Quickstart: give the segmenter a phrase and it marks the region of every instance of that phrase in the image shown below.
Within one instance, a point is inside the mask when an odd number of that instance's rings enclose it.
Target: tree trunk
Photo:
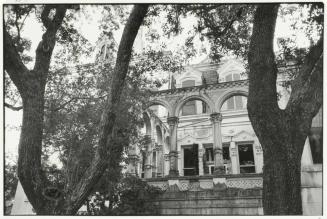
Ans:
[[[45,180],[44,175],[42,171],[41,164],[41,149],[40,145],[42,144],[43,110],[43,98],[35,91],[35,96],[23,97],[23,116],[21,132],[20,137],[19,147],[18,168],[18,176],[20,180],[22,185],[24,185],[24,190],[30,202],[36,211],[41,214],[46,214],[46,205],[47,201],[42,195],[44,191],[45,185],[44,186]]]
[[[34,69],[29,71],[22,61],[13,42],[12,38],[9,33],[5,31],[5,41],[4,45],[6,50],[4,60],[6,70],[16,86],[23,100],[23,120],[19,147],[18,176],[25,192],[30,202],[38,215],[46,215],[63,214],[72,215],[76,213],[88,197],[108,166],[119,163],[123,148],[119,148],[113,143],[115,126],[116,108],[119,104],[122,91],[127,73],[133,45],[135,38],[147,12],[148,5],[143,4],[134,6],[134,7],[124,29],[119,47],[111,85],[111,91],[108,96],[107,103],[101,118],[100,137],[95,158],[80,180],[67,191],[63,192],[54,187],[53,188],[42,170],[41,160],[44,105],[44,93],[52,52],[55,45],[57,31],[60,27],[65,16],[67,8],[74,7],[70,5],[46,5],[43,10],[41,15],[41,19],[46,29],[37,48]],[[52,9],[56,9],[54,17],[50,20],[49,15]]]
[[[263,199],[264,215],[293,215],[302,214],[301,189],[301,158],[293,159],[289,157],[286,147],[291,148],[295,146],[290,144],[289,144],[286,139],[280,136],[281,141],[285,140],[283,145],[276,147],[276,143],[262,145],[265,149],[264,155],[263,194]],[[284,148],[284,151],[279,149]]]
[[[256,10],[248,57],[250,70],[249,75],[249,93],[247,106],[250,120],[254,130],[262,146],[264,159],[263,178],[263,206],[265,215],[302,215],[301,187],[301,158],[304,146],[305,140],[309,133],[313,117],[317,114],[322,104],[322,54],[323,50],[321,38],[315,46],[311,47],[299,72],[292,83],[292,92],[288,103],[285,109],[281,110],[278,105],[277,99],[276,82],[278,72],[273,49],[273,43],[276,20],[279,6],[278,4],[260,4]]]

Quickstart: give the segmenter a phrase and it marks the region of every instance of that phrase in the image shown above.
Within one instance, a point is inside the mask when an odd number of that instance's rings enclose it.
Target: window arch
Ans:
[[[223,104],[221,108],[221,111],[226,111],[241,110],[246,109],[247,103],[247,98],[244,96],[236,95],[227,99]]]
[[[149,117],[147,113],[144,112],[143,115],[144,124],[145,134],[147,135],[151,135],[151,122]]]

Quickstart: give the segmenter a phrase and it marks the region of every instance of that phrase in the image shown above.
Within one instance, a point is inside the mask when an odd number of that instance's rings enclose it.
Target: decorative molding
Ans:
[[[262,178],[249,179],[244,178],[238,179],[229,178],[228,180],[227,178],[227,187],[247,189],[252,188],[262,188],[263,186],[263,182]]]

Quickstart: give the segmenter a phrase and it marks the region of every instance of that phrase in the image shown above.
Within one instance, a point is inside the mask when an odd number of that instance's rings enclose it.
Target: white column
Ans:
[[[169,176],[177,176],[179,175],[178,166],[178,161],[177,142],[177,135],[178,121],[178,117],[168,117],[167,120],[168,125],[169,123],[170,133],[170,143],[169,141],[170,151],[169,155],[170,161],[170,165]]]
[[[210,115],[212,124],[213,132],[213,142],[214,162],[214,175],[225,174],[224,162],[223,161],[222,146],[221,127],[222,116],[221,113],[214,113]]]
[[[150,178],[152,177],[151,158],[151,148],[152,150],[151,146],[152,142],[151,137],[150,135],[147,135],[147,137],[149,141],[146,147],[145,156],[146,154],[145,159],[145,168],[144,166],[145,170],[143,171],[145,171],[144,176],[146,178]]]
[[[239,164],[238,160],[237,151],[236,145],[234,141],[231,141],[230,144],[230,156],[231,162],[232,174],[238,174],[239,172]]]

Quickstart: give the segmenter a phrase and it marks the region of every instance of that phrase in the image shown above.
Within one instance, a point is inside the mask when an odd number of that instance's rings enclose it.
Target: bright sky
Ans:
[[[5,153],[9,153],[17,156],[18,151],[19,133],[19,129],[6,128],[9,127],[18,127],[21,125],[22,115],[22,111],[13,111],[9,109],[5,108],[5,123],[6,127],[5,138]],[[79,27],[82,34],[89,40],[92,45],[94,45],[100,34],[100,30],[98,27],[98,22],[101,17],[101,13],[98,13],[94,10],[91,17],[85,18],[82,16],[77,26]],[[277,23],[275,37],[275,48],[277,48],[276,39],[279,37],[290,37],[294,34],[296,36],[298,45],[301,45],[301,47],[309,47],[309,42],[304,34],[300,32],[292,32],[290,26],[290,21],[278,18]],[[38,43],[41,39],[42,34],[42,30],[40,24],[33,19],[27,19],[25,27],[22,34],[24,36],[28,36],[28,38],[32,40],[31,56],[34,57],[34,53]],[[176,40],[170,44],[171,48],[176,48],[176,44],[180,40]],[[89,11],[92,11],[91,6],[87,6]],[[187,22],[190,24],[192,22]]]

